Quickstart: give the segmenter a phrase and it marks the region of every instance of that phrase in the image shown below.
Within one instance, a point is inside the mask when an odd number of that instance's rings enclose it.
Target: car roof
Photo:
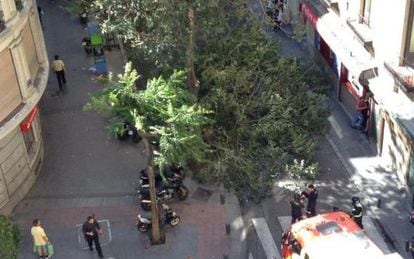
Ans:
[[[292,225],[291,232],[295,238],[310,258],[316,258],[320,259],[329,258],[375,258],[375,259],[383,257],[383,253],[365,234],[345,212],[330,212],[306,219]]]

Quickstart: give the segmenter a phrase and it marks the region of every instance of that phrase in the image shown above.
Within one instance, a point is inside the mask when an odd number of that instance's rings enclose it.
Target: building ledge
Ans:
[[[355,34],[361,43],[369,52],[373,51],[373,40],[372,29],[366,24],[361,22],[357,19],[348,19],[347,22],[348,25]]]
[[[408,66],[401,66],[396,63],[392,62],[384,62],[384,65],[387,70],[391,73],[394,78],[395,84],[402,90],[407,93],[414,93],[414,69]]]

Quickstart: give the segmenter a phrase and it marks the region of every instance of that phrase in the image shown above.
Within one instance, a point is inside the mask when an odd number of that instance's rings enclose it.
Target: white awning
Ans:
[[[374,60],[365,48],[361,44],[352,30],[348,26],[345,21],[342,21],[334,12],[329,12],[319,17],[316,26],[317,31],[324,40],[336,55],[340,62],[348,69],[349,73],[353,76],[362,84],[366,84],[368,79],[375,77],[377,73],[377,66]]]
[[[375,100],[382,105],[382,106],[396,121],[402,125],[409,134],[409,135],[414,137],[414,106],[409,98],[403,93],[399,89],[399,93],[392,91],[395,83],[393,77],[386,72],[381,70],[380,76],[369,80],[369,86],[371,91],[374,95]]]

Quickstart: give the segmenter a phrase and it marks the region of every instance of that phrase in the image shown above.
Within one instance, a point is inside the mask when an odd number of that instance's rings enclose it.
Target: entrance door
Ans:
[[[392,138],[390,127],[388,122],[384,121],[382,140],[381,161],[383,162],[383,166],[388,170],[392,170],[393,168],[393,160],[395,160],[393,149]]]

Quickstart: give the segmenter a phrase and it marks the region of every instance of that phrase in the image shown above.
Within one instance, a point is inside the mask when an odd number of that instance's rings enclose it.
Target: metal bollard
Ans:
[[[380,197],[377,202],[377,208],[381,208],[382,199]]]
[[[230,234],[231,230],[230,224],[225,224],[226,234]]]
[[[221,193],[220,196],[220,201],[223,206],[225,203],[225,197],[224,193]]]

